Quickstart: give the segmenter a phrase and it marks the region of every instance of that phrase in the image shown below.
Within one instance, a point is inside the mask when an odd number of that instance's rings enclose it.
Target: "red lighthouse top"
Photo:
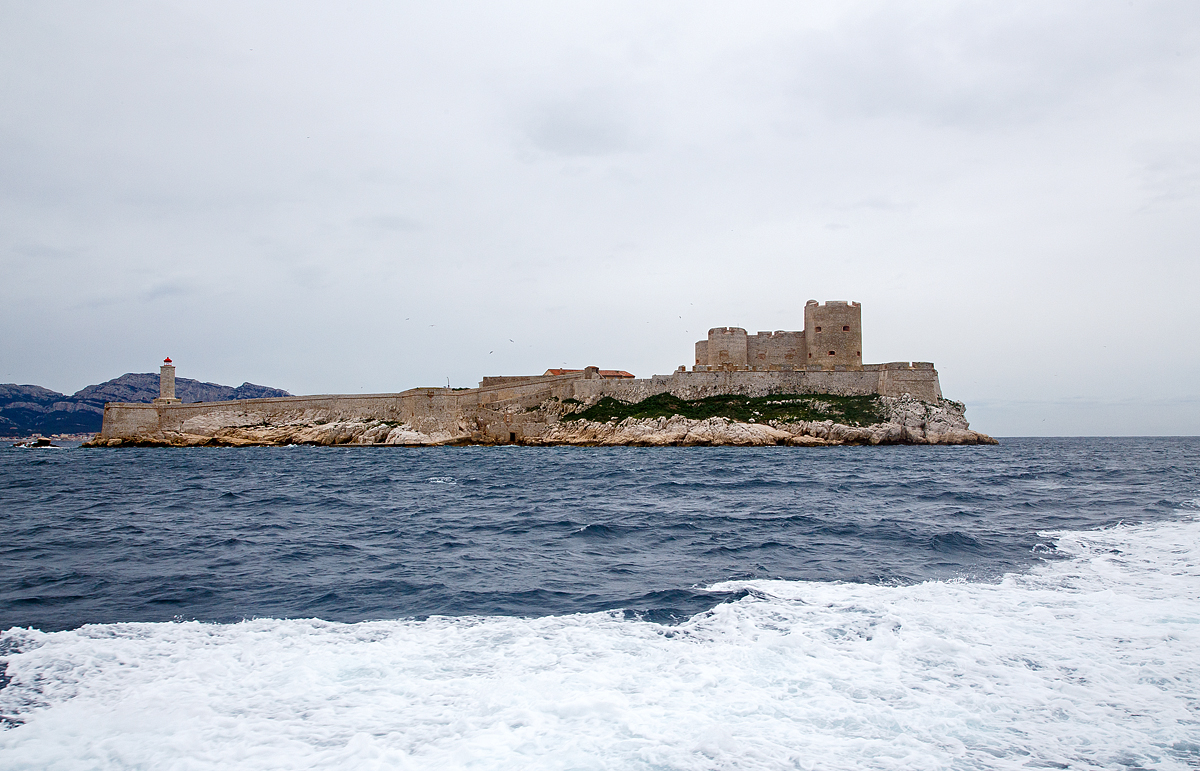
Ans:
[[[164,359],[164,363],[167,364],[171,364],[172,362],[172,360],[168,357]]]

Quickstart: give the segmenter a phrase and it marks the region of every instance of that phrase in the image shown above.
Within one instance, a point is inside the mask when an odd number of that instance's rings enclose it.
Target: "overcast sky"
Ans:
[[[861,301],[865,361],[933,360],[947,396],[966,402],[973,427],[992,434],[1200,434],[1200,2],[674,3],[135,3],[116,3],[0,2],[0,382],[34,383],[67,393],[127,372],[151,372],[169,354],[182,376],[233,385],[249,381],[298,393],[381,392],[593,364],[648,376],[693,363],[693,345],[712,326],[800,330],[807,299]]]

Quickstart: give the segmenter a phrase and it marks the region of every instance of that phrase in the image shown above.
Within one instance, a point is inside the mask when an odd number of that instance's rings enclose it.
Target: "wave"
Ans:
[[[934,581],[900,586],[779,580],[725,581],[697,590],[742,595],[672,626],[618,612],[541,617],[440,617],[341,624],[318,620],[255,619],[232,624],[186,622],[89,625],[61,633],[11,628],[0,637],[6,668],[0,693],[0,752],[4,768],[610,768],[637,769],[794,768],[1194,768],[1200,761],[1196,732],[1200,683],[1200,520],[1041,533],[1056,544],[1059,558],[993,583]]]

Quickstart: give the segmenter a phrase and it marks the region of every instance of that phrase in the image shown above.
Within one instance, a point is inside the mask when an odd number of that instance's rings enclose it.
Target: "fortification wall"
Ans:
[[[779,368],[787,367],[801,368],[805,367],[807,350],[804,331],[760,331],[755,335],[748,336],[748,366],[764,369],[768,367]]]
[[[757,396],[785,393],[827,393],[841,395],[859,395],[878,394],[888,396],[911,395],[923,400],[936,402],[942,397],[937,373],[931,364],[896,362],[885,365],[873,365],[873,369],[802,371],[757,371],[735,372],[722,371],[678,372],[668,376],[619,381],[577,381],[574,385],[575,398],[586,403],[608,396],[627,402],[635,402],[666,392],[685,399],[695,399],[724,394],[739,394]]]
[[[524,376],[486,376],[481,379],[479,386],[481,388],[487,388],[493,386],[502,386],[537,381],[550,375],[528,375]]]
[[[157,431],[160,424],[160,409],[154,405],[148,404],[106,404],[103,419],[100,437],[104,439],[121,438],[128,438]]]
[[[856,370],[677,372],[645,379],[603,379],[584,373],[530,378],[461,391],[439,388],[414,389],[394,394],[301,396],[183,404],[107,404],[100,440],[162,439],[167,433],[212,436],[227,428],[298,426],[340,422],[388,421],[449,442],[510,442],[543,435],[555,419],[537,408],[552,398],[592,403],[605,396],[633,403],[667,391],[686,400],[724,394],[755,396],[783,393],[881,394],[894,397],[906,393],[930,402],[942,398],[936,370],[928,363],[895,362]]]
[[[936,402],[943,398],[938,375],[932,362],[892,362],[881,365],[873,365],[879,367],[879,394],[890,396],[898,396],[904,394],[910,394],[925,401]]]
[[[157,434],[172,432],[208,435],[222,427],[238,427],[322,423],[359,418],[406,422],[457,412],[456,396],[461,393],[439,389],[414,389],[400,394],[354,395],[334,395],[266,398],[202,403],[151,405],[112,403],[106,404],[100,439],[127,438],[140,434]]]
[[[375,420],[407,425],[425,434],[443,434],[462,442],[486,437],[507,439],[514,432],[523,437],[529,429],[512,427],[524,423],[520,416],[552,397],[573,398],[572,382],[586,379],[586,373],[559,376],[537,377],[461,391],[442,388],[421,388],[393,394],[297,396],[182,404],[106,404],[100,440],[160,437],[166,432],[212,436],[223,428],[325,424],[334,422]]]

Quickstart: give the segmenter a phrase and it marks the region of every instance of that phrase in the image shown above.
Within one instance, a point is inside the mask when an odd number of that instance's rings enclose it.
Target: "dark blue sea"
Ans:
[[[661,769],[790,768],[1198,768],[1200,757],[1200,439],[1194,438],[1006,439],[997,447],[709,448],[485,448],[1,449],[0,459],[0,769],[435,768]]]

